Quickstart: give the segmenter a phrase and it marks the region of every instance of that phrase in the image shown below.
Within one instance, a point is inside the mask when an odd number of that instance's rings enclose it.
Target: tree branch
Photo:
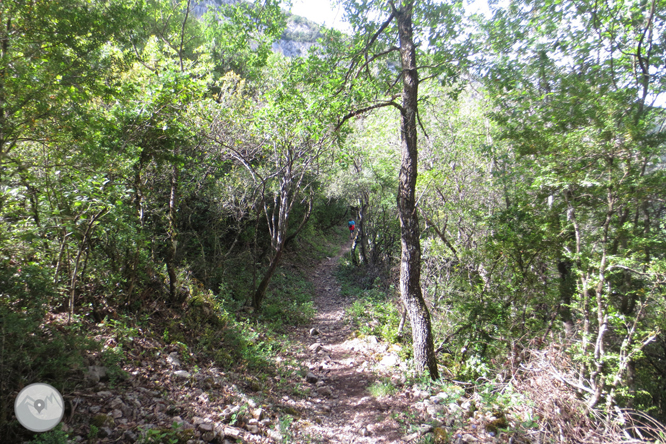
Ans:
[[[393,100],[401,95],[394,95],[389,101],[381,102],[359,109],[353,111],[344,116],[342,120],[335,127],[334,131],[338,131],[344,124],[349,119],[359,115],[363,114],[372,110],[389,106],[395,107],[402,112],[404,108],[397,103],[393,101]]]
[[[393,46],[388,49],[379,53],[375,54],[368,59],[366,61],[358,70],[358,71],[355,77],[358,78],[365,67],[366,67],[375,60],[383,56],[391,53],[392,52],[399,51],[398,47]]]

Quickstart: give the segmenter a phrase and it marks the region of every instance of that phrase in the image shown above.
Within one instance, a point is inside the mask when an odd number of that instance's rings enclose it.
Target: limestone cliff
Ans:
[[[317,39],[321,37],[320,26],[304,17],[290,14],[287,20],[287,27],[279,40],[272,44],[273,51],[278,52],[289,57],[297,57],[306,55],[310,47],[316,44]],[[210,8],[225,4],[232,4],[240,0],[200,0],[195,3],[193,10],[195,16],[200,17]]]

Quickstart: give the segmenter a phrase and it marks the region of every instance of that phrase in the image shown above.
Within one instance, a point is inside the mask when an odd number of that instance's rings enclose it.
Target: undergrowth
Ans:
[[[302,249],[296,257],[285,259],[272,280],[262,309],[258,314],[247,310],[239,300],[238,285],[230,281],[215,291],[206,288],[189,273],[183,270],[179,271],[179,287],[185,296],[176,304],[168,301],[163,292],[146,291],[140,304],[137,298],[131,306],[111,310],[99,321],[79,306],[71,321],[53,305],[58,296],[49,289],[49,276],[40,277],[41,269],[3,267],[0,271],[0,328],[3,340],[0,347],[0,441],[29,440],[33,435],[22,428],[10,413],[14,396],[20,388],[33,382],[48,382],[66,395],[77,384],[82,385],[88,365],[105,366],[108,388],[112,390],[128,384],[129,374],[125,369],[141,367],[143,362],[157,359],[164,350],[178,350],[180,361],[195,372],[200,368],[213,366],[241,378],[242,386],[250,386],[254,391],[267,389],[266,380],[279,374],[284,380],[299,379],[303,376],[298,362],[279,357],[282,351],[299,347],[287,338],[288,328],[309,323],[315,315],[312,287],[308,280],[307,266],[337,253],[338,245],[312,238],[302,242],[315,247]],[[65,433],[59,429],[35,438],[39,442],[65,442]],[[157,431],[147,431],[142,439],[150,443],[163,437]],[[22,283],[27,273],[31,275],[31,287]],[[247,273],[242,272],[238,279],[245,282]],[[12,298],[8,297],[2,290],[11,290]]]
[[[358,335],[363,336],[374,336],[389,343],[401,342],[403,338],[399,337],[398,332],[401,316],[399,309],[399,300],[394,287],[384,283],[380,277],[376,277],[371,284],[367,282],[363,267],[354,266],[346,257],[341,262],[336,272],[336,276],[341,286],[341,294],[353,299],[347,311],[347,317],[354,326]]]

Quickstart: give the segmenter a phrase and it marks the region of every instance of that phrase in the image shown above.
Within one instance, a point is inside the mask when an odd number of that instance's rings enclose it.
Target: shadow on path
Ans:
[[[313,408],[306,412],[307,424],[299,430],[302,440],[325,443],[402,443],[404,432],[392,413],[404,412],[410,408],[409,400],[403,395],[373,397],[368,390],[369,386],[381,379],[381,375],[372,370],[375,359],[386,345],[378,344],[375,338],[360,339],[352,337],[353,330],[344,320],[346,308],[352,303],[352,299],[343,297],[334,275],[335,270],[341,257],[350,251],[351,241],[346,241],[339,254],[320,263],[315,268],[311,278],[316,294],[315,303],[317,315],[311,326],[297,330],[298,340],[308,347],[308,355],[305,363],[317,379],[312,385],[311,395],[308,399]]]

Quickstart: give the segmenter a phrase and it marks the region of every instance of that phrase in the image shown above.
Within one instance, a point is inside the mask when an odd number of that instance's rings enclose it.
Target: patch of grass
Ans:
[[[293,269],[280,271],[274,276],[262,309],[258,316],[258,320],[268,325],[271,330],[280,331],[285,325],[292,326],[303,325],[311,322],[315,315],[312,286],[304,273]]]
[[[293,416],[288,415],[282,415],[279,419],[279,423],[278,425],[279,431],[283,438],[283,442],[287,443],[292,442],[293,437],[290,430],[291,425],[294,420]]]
[[[66,444],[69,442],[68,438],[68,434],[62,430],[62,424],[58,424],[53,430],[43,433],[37,435],[30,443],[33,444]]]
[[[386,379],[381,381],[377,381],[368,387],[368,390],[373,397],[380,397],[389,396],[395,393],[397,389],[393,383],[390,380]]]
[[[356,327],[359,334],[365,336],[375,336],[389,343],[396,343],[400,341],[398,334],[398,329],[401,317],[396,305],[390,302],[387,297],[371,292],[364,292],[362,298],[354,301],[347,311],[347,315],[351,321]]]
[[[398,304],[394,303],[395,289],[390,285],[386,285],[380,277],[372,273],[365,267],[355,267],[347,258],[343,258],[336,272],[336,277],[341,286],[341,294],[346,296],[355,298],[355,300],[347,310],[347,316],[356,328],[359,334],[365,336],[375,336],[389,343],[399,343],[398,331],[401,315],[398,309]]]
[[[109,382],[111,389],[119,383],[127,379],[127,373],[122,368],[121,363],[125,360],[125,356],[122,345],[117,345],[116,347],[104,349],[101,354],[102,365],[107,369],[106,371],[109,378]]]
[[[183,444],[194,437],[192,430],[181,430],[178,424],[174,423],[170,429],[162,429],[156,428],[141,430],[141,436],[137,442],[141,444]]]
[[[419,438],[416,442],[418,444],[436,444],[436,442],[434,436],[435,435],[428,434]]]

